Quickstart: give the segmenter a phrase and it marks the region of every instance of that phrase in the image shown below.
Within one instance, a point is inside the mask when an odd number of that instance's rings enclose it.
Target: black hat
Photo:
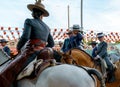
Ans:
[[[97,33],[97,37],[100,38],[106,35],[101,32],[99,33]]]
[[[81,31],[81,29],[79,25],[77,24],[75,24],[75,26],[74,24],[72,28],[71,26],[72,31],[76,30]]]
[[[1,38],[0,43],[7,43],[8,41],[4,39],[2,39]]]
[[[95,41],[93,41],[88,45],[94,45],[99,44]]]

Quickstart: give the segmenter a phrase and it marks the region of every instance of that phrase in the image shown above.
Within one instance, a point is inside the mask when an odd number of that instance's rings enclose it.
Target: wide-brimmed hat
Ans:
[[[69,34],[67,35],[72,34],[72,31],[70,30],[65,34]]]
[[[8,41],[4,39],[0,39],[0,43],[7,43]]]
[[[36,0],[35,4],[28,4],[27,7],[31,12],[33,9],[34,8],[38,9],[44,13],[42,14],[46,17],[50,15],[49,14],[47,10],[46,11],[45,7],[41,2],[41,0]]]
[[[98,33],[97,32],[97,37],[100,38],[106,35],[102,32]]]
[[[89,43],[89,45],[94,45],[99,44],[95,41],[91,41],[93,42]]]
[[[70,27],[72,31],[77,30],[78,31],[82,31],[80,26],[77,24],[75,24],[71,27]]]

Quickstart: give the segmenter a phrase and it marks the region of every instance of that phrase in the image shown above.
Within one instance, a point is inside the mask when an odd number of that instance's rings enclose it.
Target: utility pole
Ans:
[[[80,23],[82,31],[83,31],[83,0],[81,0],[80,5]]]
[[[70,26],[70,18],[69,13],[70,15],[69,9],[69,5],[67,6],[68,14],[68,30]]]

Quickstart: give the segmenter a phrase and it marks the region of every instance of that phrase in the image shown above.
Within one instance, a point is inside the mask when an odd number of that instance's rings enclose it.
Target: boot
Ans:
[[[12,61],[11,62],[11,63],[6,66],[5,69],[3,69],[0,73],[0,83],[1,87],[10,87],[11,85],[15,80],[17,76],[23,68],[28,59],[29,55],[34,53],[34,51],[32,49],[28,48],[26,49]]]
[[[115,81],[115,78],[114,71],[110,71],[108,75],[109,75],[108,78],[108,82],[111,83]]]
[[[1,87],[10,87],[10,83],[9,82],[4,76],[0,75],[0,83]]]
[[[111,76],[111,78],[107,81],[110,83],[114,82],[115,80],[115,76]]]

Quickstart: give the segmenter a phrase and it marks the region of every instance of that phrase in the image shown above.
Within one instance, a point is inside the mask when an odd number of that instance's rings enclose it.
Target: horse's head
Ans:
[[[63,53],[62,55],[61,62],[64,63],[71,64],[75,64],[76,65],[77,64],[73,57],[71,56],[71,52],[67,53]]]

